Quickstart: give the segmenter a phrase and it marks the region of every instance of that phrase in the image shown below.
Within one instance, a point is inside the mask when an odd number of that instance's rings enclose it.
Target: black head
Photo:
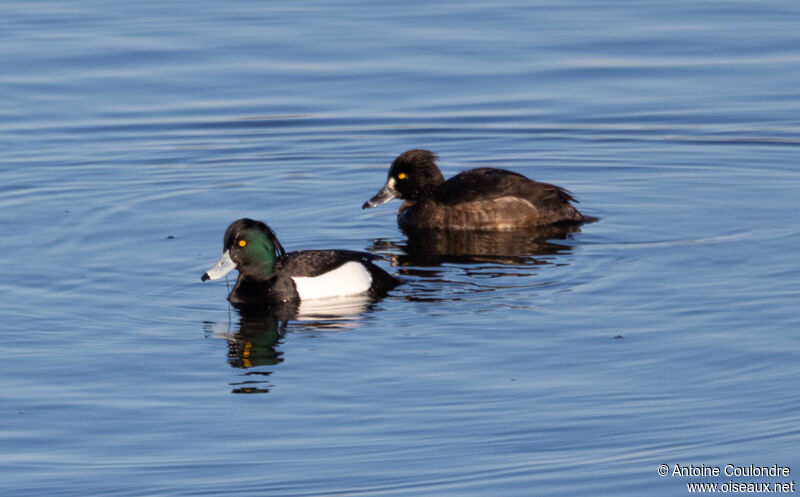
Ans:
[[[223,252],[222,256],[213,267],[203,275],[202,280],[213,279],[219,279],[232,270],[237,269],[241,275],[257,279],[262,279],[267,277],[272,273],[277,259],[285,256],[285,251],[274,233],[265,223],[250,219],[244,218],[236,221],[227,228],[223,241]]]
[[[445,180],[435,162],[439,158],[436,154],[430,151],[422,149],[413,149],[400,154],[393,162],[390,168],[386,184],[380,192],[364,204],[362,208],[376,207],[394,198],[398,198],[414,202],[420,201],[432,196],[434,192]]]

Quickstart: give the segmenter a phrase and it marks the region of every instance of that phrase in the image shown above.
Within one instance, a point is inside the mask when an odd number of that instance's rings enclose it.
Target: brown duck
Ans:
[[[577,201],[568,190],[555,185],[534,181],[520,174],[505,170],[492,168],[478,168],[464,171],[446,181],[435,163],[438,158],[433,152],[421,149],[405,151],[394,160],[389,170],[387,182],[379,193],[363,204],[363,208],[377,207],[396,197],[405,200],[398,213],[398,223],[402,228],[457,230],[501,230],[563,224],[577,224],[596,221],[596,217],[582,215],[571,203]]]

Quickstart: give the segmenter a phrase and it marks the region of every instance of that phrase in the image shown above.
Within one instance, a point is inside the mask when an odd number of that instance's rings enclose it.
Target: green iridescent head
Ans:
[[[203,275],[202,280],[213,280],[221,278],[234,269],[238,270],[241,276],[257,279],[266,279],[273,273],[277,259],[285,256],[285,252],[274,233],[265,223],[246,218],[242,218],[234,222],[228,227],[224,236],[223,253],[217,263]]]

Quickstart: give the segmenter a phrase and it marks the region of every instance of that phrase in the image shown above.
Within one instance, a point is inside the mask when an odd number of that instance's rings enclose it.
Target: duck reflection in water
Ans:
[[[350,329],[359,324],[364,314],[369,311],[375,301],[364,295],[337,298],[321,299],[267,306],[238,306],[239,321],[235,324],[231,322],[222,323],[208,322],[202,323],[206,337],[224,339],[227,343],[227,361],[232,368],[249,370],[243,374],[246,380],[230,384],[233,388],[232,393],[268,393],[271,386],[267,379],[273,372],[262,368],[278,365],[284,361],[283,352],[278,349],[288,331],[342,331]]]
[[[578,225],[570,224],[497,231],[474,231],[401,229],[407,237],[405,241],[394,241],[386,239],[377,239],[369,250],[389,256],[394,266],[436,266],[446,263],[479,263],[483,262],[514,265],[523,264],[542,264],[546,262],[536,258],[566,254],[570,253],[573,247],[569,242],[574,234],[581,231]]]

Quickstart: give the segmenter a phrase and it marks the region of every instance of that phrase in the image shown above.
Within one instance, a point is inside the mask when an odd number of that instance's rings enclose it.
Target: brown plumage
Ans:
[[[445,181],[435,162],[438,156],[426,150],[410,150],[397,157],[391,166],[386,185],[376,196],[364,204],[364,208],[378,206],[396,197],[406,200],[398,212],[398,224],[402,227],[423,229],[474,230],[501,230],[560,224],[577,224],[598,220],[582,214],[571,204],[576,201],[569,191],[556,185],[534,181],[514,172],[491,168],[478,168],[462,172]]]

